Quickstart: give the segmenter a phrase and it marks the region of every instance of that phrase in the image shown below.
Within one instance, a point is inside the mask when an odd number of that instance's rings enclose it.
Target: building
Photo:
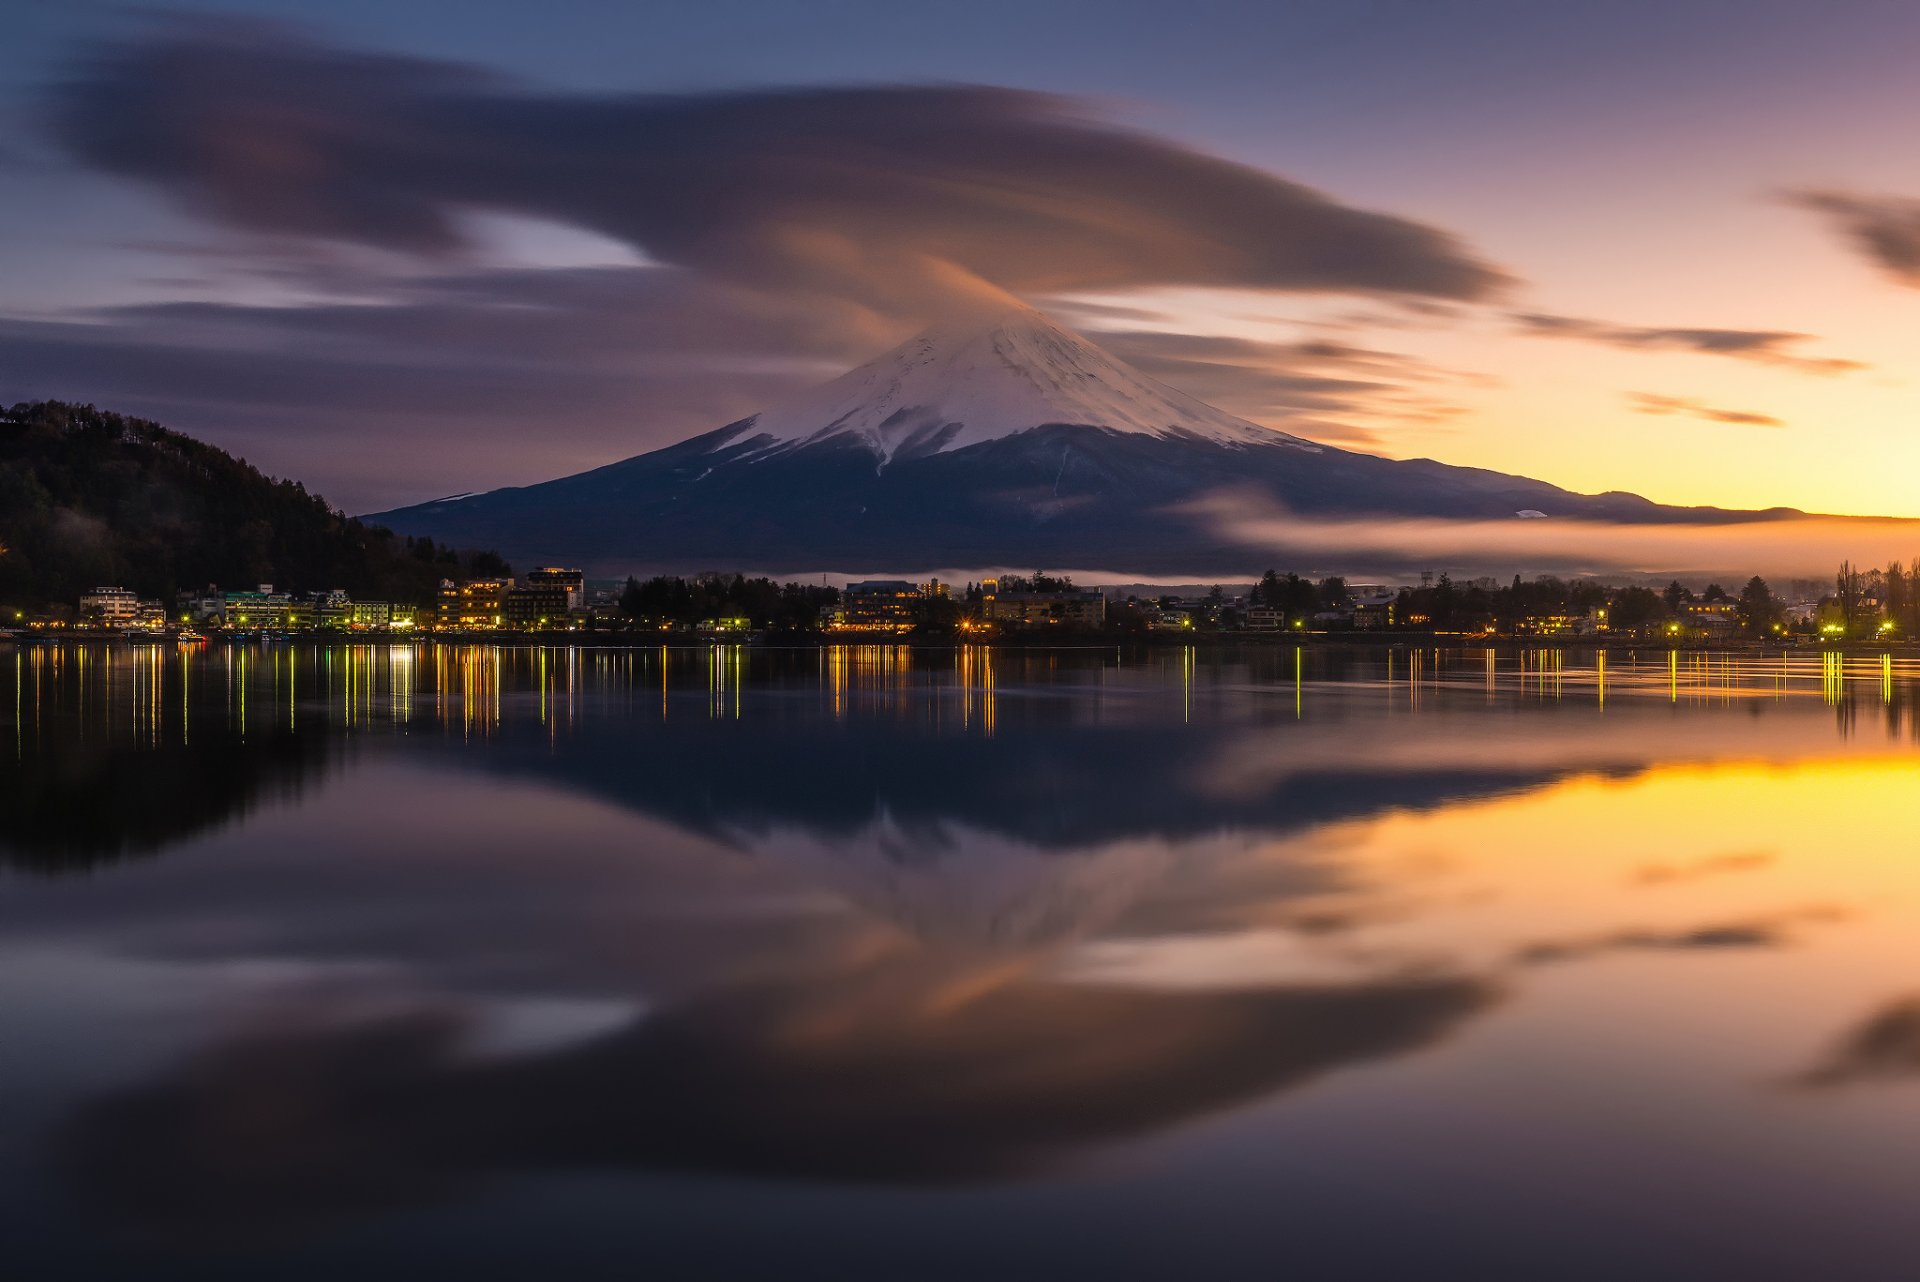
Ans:
[[[560,589],[566,594],[566,603],[562,613],[585,609],[586,601],[583,571],[579,569],[548,566],[536,569],[527,573],[522,580],[523,586],[530,589]]]
[[[209,585],[205,591],[200,593],[182,592],[175,603],[186,621],[198,624],[218,625],[224,616],[225,596],[215,585]]]
[[[126,588],[114,586],[98,586],[79,598],[78,609],[83,622],[105,626],[133,626],[139,616],[141,604],[136,593]]]
[[[385,631],[392,625],[395,607],[385,601],[355,601],[348,604],[347,625],[351,630],[362,631],[368,630]]]
[[[982,596],[983,615],[988,622],[1010,627],[1098,628],[1104,625],[1106,614],[1105,596],[1097,590],[1068,590],[1041,592],[1001,592],[997,590]]]
[[[436,625],[442,631],[462,631],[491,630],[501,627],[505,621],[506,597],[511,584],[506,579],[480,579],[458,584],[443,579],[439,594]]]
[[[1398,601],[1398,590],[1387,585],[1375,583],[1349,584],[1349,604],[1352,626],[1356,629],[1366,630],[1389,627],[1395,623]]]
[[[1738,602],[1728,599],[1710,601],[1702,600],[1683,601],[1678,610],[1682,621],[1688,628],[1714,634],[1730,633],[1736,629],[1738,622]]]
[[[1380,601],[1364,600],[1355,602],[1352,607],[1353,626],[1357,629],[1373,629],[1391,627],[1396,620],[1397,598],[1390,597]]]
[[[902,580],[867,580],[848,584],[842,593],[839,605],[833,609],[829,625],[836,630],[906,632],[919,624],[927,594],[922,585]]]
[[[501,613],[507,627],[523,631],[542,630],[569,625],[570,602],[580,597],[580,588],[569,589],[561,582],[549,581],[541,583],[532,582],[533,576],[529,575],[529,582],[508,588],[504,594]]]
[[[343,589],[334,589],[330,591],[310,593],[306,603],[312,614],[312,626],[317,628],[345,630],[351,622],[352,601]]]
[[[275,592],[272,584],[259,584],[256,590],[224,593],[221,621],[226,628],[242,630],[286,630],[293,623],[294,604],[288,594]]]

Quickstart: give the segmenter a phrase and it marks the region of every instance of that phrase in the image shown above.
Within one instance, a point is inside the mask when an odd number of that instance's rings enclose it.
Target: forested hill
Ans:
[[[490,553],[454,552],[426,538],[406,538],[346,516],[296,482],[273,479],[223,451],[149,422],[78,405],[39,401],[0,411],[0,602],[12,609],[71,603],[94,585],[122,585],[150,597],[170,598],[175,591],[216,585],[231,589],[265,582],[296,592],[339,587],[362,599],[429,600],[441,578],[505,573],[504,563]]]

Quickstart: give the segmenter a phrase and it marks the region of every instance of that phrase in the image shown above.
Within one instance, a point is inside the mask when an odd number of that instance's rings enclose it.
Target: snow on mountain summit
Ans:
[[[853,437],[885,459],[948,452],[1045,425],[1081,425],[1166,438],[1193,438],[1226,445],[1284,445],[1318,451],[1314,443],[1227,414],[1144,375],[1031,309],[1022,307],[987,320],[930,330],[832,381],[757,416],[749,432],[771,438],[767,449]]]

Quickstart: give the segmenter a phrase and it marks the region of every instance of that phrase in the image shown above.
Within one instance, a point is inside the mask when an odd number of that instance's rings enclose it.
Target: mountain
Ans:
[[[265,582],[296,591],[344,588],[357,596],[417,601],[431,599],[442,576],[505,569],[492,554],[458,554],[428,539],[402,538],[344,515],[294,482],[274,479],[216,448],[146,421],[59,402],[38,402],[0,411],[0,604],[27,611],[75,601],[79,594],[100,583],[128,587],[147,597],[170,599],[176,591],[215,584],[230,588]]]
[[[921,335],[837,379],[749,420],[755,437],[767,437],[766,451],[836,442],[863,445],[884,462],[955,452],[1048,424],[1075,424],[1169,440],[1204,442],[1228,447],[1278,444],[1315,452],[1319,446],[1233,417],[1151,379],[1028,308],[998,316],[984,327],[964,325]]]
[[[1333,448],[1244,421],[1157,382],[1030,309],[1020,309],[922,334],[831,382],[759,414],[678,444],[544,484],[466,495],[371,515],[365,519],[406,533],[499,548],[515,557],[585,565],[598,572],[719,567],[795,572],[1032,566],[1147,573],[1247,572],[1265,564],[1271,550],[1249,547],[1192,509],[1197,500],[1225,491],[1249,494],[1298,515],[1515,519],[1524,514],[1641,522],[1725,521],[1734,513],[1662,507],[1631,494],[1579,495],[1539,481],[1423,460],[1395,461]]]

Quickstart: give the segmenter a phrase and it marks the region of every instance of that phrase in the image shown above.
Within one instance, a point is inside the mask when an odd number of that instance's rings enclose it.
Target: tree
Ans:
[[[1282,577],[1272,570],[1268,570],[1250,593],[1254,603],[1283,612],[1289,624],[1304,620],[1319,608],[1320,592],[1312,582],[1294,573]]]
[[[1609,624],[1612,629],[1630,631],[1644,628],[1662,621],[1669,613],[1661,595],[1644,586],[1630,586],[1617,591],[1609,604]]]
[[[1839,612],[1839,620],[1847,635],[1853,635],[1859,622],[1868,583],[1868,573],[1855,568],[1850,561],[1843,561],[1836,575],[1836,589],[1835,602]]]
[[[1887,615],[1902,634],[1910,637],[1920,633],[1920,558],[1916,558],[1910,570],[1899,561],[1891,562],[1884,573]]]
[[[1669,614],[1677,613],[1682,604],[1693,599],[1693,593],[1678,581],[1674,580],[1668,586],[1662,595]]]
[[[1723,602],[1729,600],[1729,594],[1719,583],[1712,583],[1705,590],[1701,600],[1708,602]]]
[[[1742,628],[1750,634],[1761,634],[1772,630],[1780,619],[1780,608],[1765,580],[1756,574],[1743,588],[1737,603],[1737,614]]]

